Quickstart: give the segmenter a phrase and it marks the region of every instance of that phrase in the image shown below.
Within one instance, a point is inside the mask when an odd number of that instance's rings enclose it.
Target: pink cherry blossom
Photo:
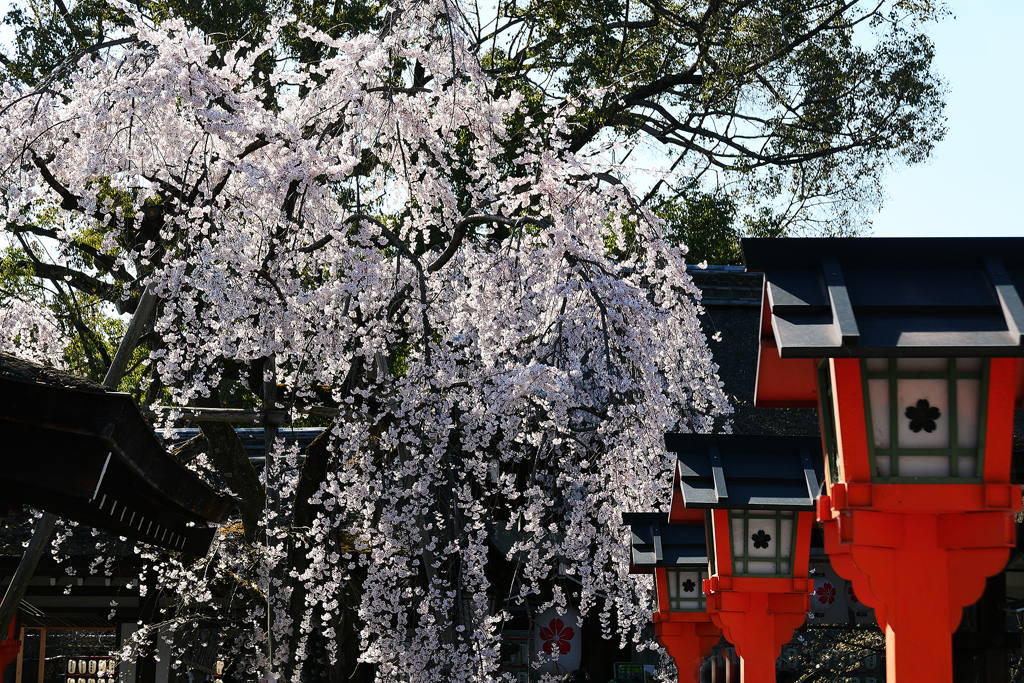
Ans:
[[[151,363],[176,406],[186,406],[221,383],[225,358],[241,367],[274,356],[282,411],[313,401],[312,387],[329,387],[342,412],[329,429],[329,458],[306,526],[290,526],[301,455],[279,445],[268,468],[267,540],[249,547],[226,529],[207,557],[189,562],[145,549],[143,585],[176,599],[125,648],[126,657],[144,652],[159,627],[182,652],[204,622],[233,634],[223,649],[251,679],[287,669],[295,680],[318,656],[337,661],[345,628],[357,630],[359,660],[374,665],[378,682],[484,681],[497,676],[501,631],[512,607],[574,607],[622,644],[639,636],[654,609],[648,578],[631,576],[622,511],[662,509],[670,497],[674,461],[662,446],[666,430],[712,431],[730,411],[699,321],[699,298],[680,250],[665,243],[657,219],[638,207],[623,173],[598,148],[568,152],[566,119],[553,109],[547,123],[512,128],[522,95],[497,92],[468,48],[456,9],[444,0],[392,3],[381,13],[387,28],[378,34],[335,39],[299,24],[293,28],[332,49],[318,64],[277,59],[268,82],[288,84],[269,107],[255,66],[261,54],[272,54],[281,25],[214,60],[214,42],[172,18],[155,25],[137,15],[130,39],[89,53],[34,91],[4,84],[0,102],[0,188],[11,221],[48,208],[63,217],[58,242],[95,230],[108,250],[122,249],[126,267],[160,297]],[[62,344],[45,314],[14,308],[0,319],[4,332],[34,323],[48,355]],[[500,537],[515,583],[496,588],[491,558]],[[554,629],[545,651],[567,652],[570,629]],[[431,87],[411,88],[413,64],[432,76]],[[625,259],[610,258],[608,241],[636,245]],[[190,464],[200,475],[216,481],[206,453]],[[571,571],[552,585],[560,563]]]

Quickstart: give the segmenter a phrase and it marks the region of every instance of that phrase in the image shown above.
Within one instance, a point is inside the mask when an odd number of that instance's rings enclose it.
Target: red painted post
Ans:
[[[837,572],[851,580],[859,599],[876,610],[880,625],[886,631],[888,680],[903,683],[949,683],[952,679],[952,654],[951,635],[958,627],[964,607],[978,600],[984,591],[985,579],[999,571],[1008,559],[1009,547],[992,547],[1000,540],[1008,542],[1013,531],[1012,525],[1003,521],[1003,538],[992,538],[990,530],[1003,514],[973,513],[961,524],[961,514],[907,513],[883,513],[851,509],[847,526],[852,528],[852,538],[875,538],[869,542],[838,543],[839,525],[833,521],[825,525],[827,549],[839,547],[846,551],[829,555],[845,559],[832,563]]]
[[[992,359],[987,400],[988,416],[985,427],[984,484],[871,483],[864,425],[864,405],[859,363],[855,358],[830,360],[839,427],[837,437],[844,481],[831,483],[828,496],[819,498],[818,517],[824,524],[826,547],[837,573],[853,582],[855,592],[865,604],[874,608],[887,639],[887,677],[894,683],[952,683],[952,634],[959,625],[964,607],[980,599],[987,578],[1002,570],[1016,541],[1012,515],[1022,507],[1018,488],[1008,484],[1013,408],[1016,390],[1015,359]]]
[[[956,624],[951,623],[948,575],[947,571],[928,571],[922,567],[937,567],[946,565],[945,552],[936,546],[936,517],[932,515],[893,515],[892,518],[903,517],[904,546],[895,550],[869,549],[877,566],[879,558],[887,565],[886,588],[888,593],[886,638],[887,656],[887,679],[893,681],[928,681],[932,683],[952,683],[952,641],[950,635],[959,623],[960,606],[956,607]],[[882,578],[877,570],[871,574]]]
[[[794,630],[804,623],[809,608],[806,594],[728,591],[720,594],[717,603],[722,606],[712,613],[712,618],[721,628],[726,639],[733,644],[740,659],[740,683],[774,683],[776,674],[776,662],[782,646],[792,638]]]
[[[654,614],[655,632],[658,641],[669,652],[677,666],[679,683],[699,683],[699,669],[705,658],[709,656],[713,647],[720,641],[721,631],[706,612],[698,612],[690,613],[661,611]]]
[[[4,671],[7,667],[17,656],[21,647],[21,641],[16,638],[16,623],[17,619],[12,619],[9,626],[8,631],[7,638],[0,643],[0,672]]]

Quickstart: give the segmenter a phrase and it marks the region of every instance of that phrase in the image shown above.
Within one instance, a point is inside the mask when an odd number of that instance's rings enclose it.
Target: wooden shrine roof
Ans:
[[[673,508],[681,502],[687,508],[777,509],[792,510],[812,510],[816,502],[824,476],[824,469],[820,438],[813,437],[749,436],[726,434],[665,434],[666,449],[677,454],[676,484],[673,493]]]
[[[107,391],[85,380],[66,381],[66,375],[3,355],[0,359],[0,433],[4,446],[0,469],[0,494],[6,511],[24,503],[100,529],[174,550],[204,554],[216,531],[213,525],[225,520],[234,502],[213,489],[169,455],[129,395]]]
[[[708,565],[708,559],[705,528],[703,524],[670,524],[667,513],[623,513],[623,523],[631,527],[631,568],[643,573],[655,567],[694,567],[706,569]]]

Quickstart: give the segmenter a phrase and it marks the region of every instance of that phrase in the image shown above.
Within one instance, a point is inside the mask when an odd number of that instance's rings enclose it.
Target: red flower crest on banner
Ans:
[[[847,597],[849,602],[856,603],[860,603],[854,592],[851,584],[847,588]]]
[[[547,627],[542,627],[540,631],[542,639],[544,640],[543,649],[545,653],[550,654],[555,650],[560,654],[568,654],[571,649],[571,641],[575,635],[573,628],[565,626],[563,621],[559,618],[555,618],[550,621]]]
[[[826,582],[820,586],[816,592],[820,604],[833,604],[835,600],[836,590],[830,583]]]

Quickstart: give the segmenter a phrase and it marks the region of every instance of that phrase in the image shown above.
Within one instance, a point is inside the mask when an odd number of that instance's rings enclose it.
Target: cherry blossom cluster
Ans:
[[[669,499],[673,463],[662,445],[666,430],[711,431],[729,411],[698,320],[699,300],[680,251],[663,242],[656,219],[635,204],[627,183],[604,155],[568,152],[565,111],[522,122],[523,98],[517,93],[497,93],[466,46],[458,7],[447,0],[421,0],[389,4],[381,33],[337,39],[299,25],[305,37],[331,48],[317,64],[278,59],[274,73],[259,72],[260,55],[273,53],[279,24],[260,41],[215,56],[215,42],[171,18],[155,26],[139,19],[129,42],[86,54],[67,73],[28,93],[5,87],[0,103],[0,185],[10,221],[24,220],[29,203],[49,202],[102,228],[104,249],[114,252],[160,296],[154,369],[179,406],[206,395],[221,382],[225,359],[277,358],[280,408],[313,399],[312,387],[331,387],[341,413],[329,429],[330,460],[310,503],[315,513],[310,527],[291,525],[299,456],[282,451],[267,470],[268,501],[263,545],[250,547],[226,530],[208,557],[189,565],[154,555],[152,581],[178,600],[159,627],[180,634],[215,612],[243,669],[289,671],[297,681],[307,660],[345,658],[345,638],[357,637],[360,661],[375,665],[378,681],[479,681],[497,678],[502,627],[513,604],[580,609],[625,643],[650,622],[650,585],[629,575],[623,511],[661,509]],[[512,539],[504,559],[515,566],[511,580],[498,586],[492,560],[496,535]],[[412,71],[430,76],[417,86]],[[268,103],[266,84],[279,86]],[[155,229],[144,218],[162,216]]]
[[[26,300],[17,296],[0,299],[0,351],[18,356],[30,361],[61,367],[63,363],[63,353],[69,342],[52,311],[36,300]]]

